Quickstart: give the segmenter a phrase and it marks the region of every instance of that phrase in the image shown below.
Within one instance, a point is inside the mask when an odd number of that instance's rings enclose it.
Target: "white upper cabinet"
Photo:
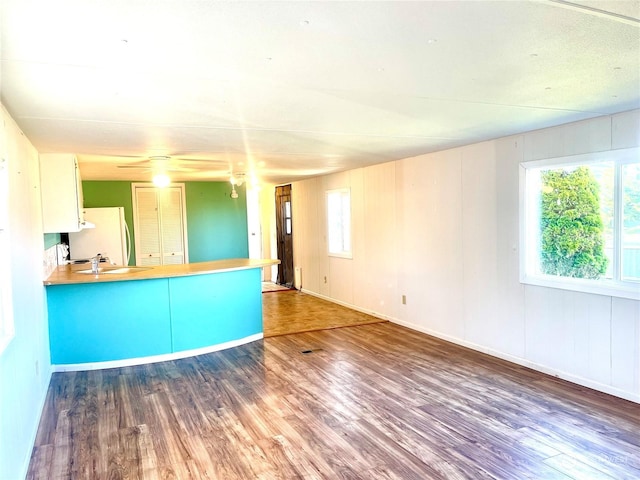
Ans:
[[[44,233],[78,232],[84,227],[82,188],[80,174],[76,157],[72,154],[40,154],[40,163],[41,192],[42,200],[43,226]]]

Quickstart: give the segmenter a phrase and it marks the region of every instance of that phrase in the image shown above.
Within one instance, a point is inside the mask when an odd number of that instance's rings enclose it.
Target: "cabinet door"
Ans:
[[[76,232],[80,231],[84,223],[82,211],[83,205],[81,180],[76,158],[71,154],[41,154],[40,159],[41,193],[43,220],[43,233]]]

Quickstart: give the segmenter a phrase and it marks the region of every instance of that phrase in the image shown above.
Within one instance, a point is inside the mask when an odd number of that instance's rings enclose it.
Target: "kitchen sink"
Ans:
[[[115,266],[113,267],[99,267],[98,274],[116,274],[135,273],[148,270],[151,268],[149,267],[145,267],[127,266],[121,267]],[[74,273],[87,274],[95,274],[91,269],[75,270]]]

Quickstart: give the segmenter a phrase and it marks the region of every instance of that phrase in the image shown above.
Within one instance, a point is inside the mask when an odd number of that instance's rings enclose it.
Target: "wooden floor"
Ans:
[[[378,323],[386,321],[301,292],[296,290],[288,290],[263,294],[263,326],[265,339],[267,337],[350,326]]]
[[[241,347],[182,360],[101,371],[54,374],[30,464],[28,479],[368,479],[613,479],[640,479],[640,405],[583,388],[385,322],[376,324],[273,337]]]
[[[262,291],[263,293],[267,292],[271,292],[284,291],[292,290],[293,289],[284,285],[280,285],[276,283],[272,282],[264,281],[262,283]]]

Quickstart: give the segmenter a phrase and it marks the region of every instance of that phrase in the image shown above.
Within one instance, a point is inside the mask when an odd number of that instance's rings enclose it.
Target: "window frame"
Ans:
[[[600,295],[640,300],[640,282],[620,279],[621,270],[622,210],[622,186],[620,178],[623,165],[637,163],[640,156],[640,147],[628,148],[520,162],[519,183],[520,206],[519,211],[520,230],[519,235],[520,256],[519,271],[521,283],[526,284]],[[540,254],[537,242],[539,226],[539,208],[533,201],[533,195],[529,192],[537,187],[537,179],[527,173],[544,168],[563,167],[608,162],[614,162],[614,232],[613,279],[589,279],[555,276],[535,272],[536,256]]]
[[[352,229],[352,223],[351,188],[339,188],[325,191],[326,216],[327,222],[327,252],[328,256],[333,257],[351,259],[353,258]],[[345,219],[344,213],[344,209],[341,209],[341,214],[342,234],[341,236],[343,241],[341,242],[344,248],[344,240],[346,236],[348,239],[349,248],[338,251],[331,251],[331,240],[332,234],[331,230],[332,220],[332,213],[330,209],[330,196],[338,194],[342,197],[347,196],[349,203],[348,225],[345,227],[344,223]],[[348,235],[345,234],[348,228]]]

